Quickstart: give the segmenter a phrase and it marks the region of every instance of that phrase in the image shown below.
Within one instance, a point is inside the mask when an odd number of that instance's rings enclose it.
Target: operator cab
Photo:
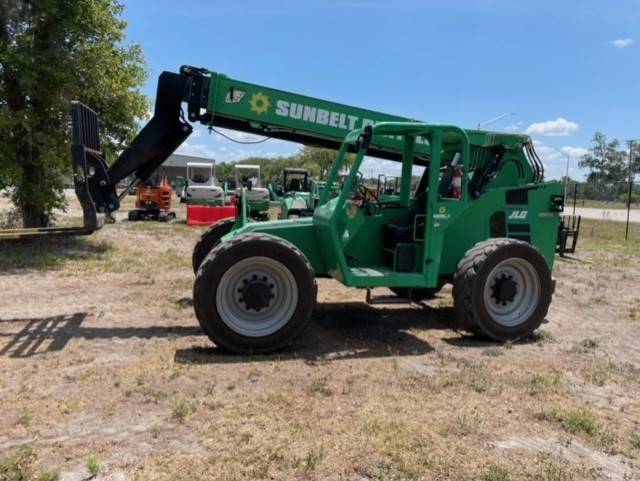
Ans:
[[[187,181],[184,188],[184,198],[189,203],[195,203],[220,204],[224,202],[224,189],[218,183],[215,177],[215,166],[214,162],[187,162]]]
[[[463,200],[462,174],[468,161],[464,154],[468,149],[468,138],[460,128],[402,123],[384,123],[352,132],[347,137],[336,162],[340,164],[349,150],[356,152],[356,158],[344,183],[344,190],[338,199],[334,212],[347,267],[350,273],[370,276],[374,271],[383,276],[411,273],[424,276],[429,257],[429,243],[424,242],[434,229],[440,229],[449,219],[449,203],[456,204]],[[396,149],[404,154],[396,160],[401,174],[391,181],[383,175],[376,179],[364,177],[363,159],[371,153],[370,145],[375,145],[380,137],[393,138],[398,144]],[[441,148],[434,155],[432,141],[436,134]]]
[[[283,171],[283,183],[285,192],[308,192],[308,184],[309,170],[301,168],[300,169],[290,168]]]
[[[310,192],[309,180],[310,174],[308,169],[302,168],[292,168],[291,167],[283,169],[281,177],[276,184],[275,193],[279,196],[284,196],[288,194],[297,193]]]
[[[269,194],[268,189],[261,186],[260,171],[260,165],[236,164],[235,167],[235,183],[236,187],[235,192],[236,197],[240,197],[242,188],[246,189],[248,202],[265,202],[269,200]]]

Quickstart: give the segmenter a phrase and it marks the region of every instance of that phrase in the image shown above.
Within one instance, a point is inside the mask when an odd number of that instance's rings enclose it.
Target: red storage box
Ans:
[[[224,206],[189,205],[187,205],[187,224],[193,226],[208,226],[213,224],[222,219],[234,217],[236,216],[236,205]]]

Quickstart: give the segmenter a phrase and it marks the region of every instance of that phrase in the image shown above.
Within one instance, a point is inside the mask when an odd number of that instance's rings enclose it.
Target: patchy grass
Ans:
[[[26,407],[23,407],[21,411],[20,415],[16,423],[25,427],[29,427],[32,423],[33,417],[27,409]]]
[[[35,438],[37,452],[22,469],[29,481],[36,481],[39,464],[64,458],[65,466],[85,466],[88,452],[100,453],[98,477],[106,474],[144,481],[160,479],[203,479],[243,481],[257,479],[469,480],[567,481],[597,478],[602,458],[635,469],[640,458],[640,436],[633,397],[640,393],[640,370],[636,365],[637,344],[634,335],[636,299],[626,302],[640,286],[638,254],[607,247],[620,239],[602,239],[597,228],[590,240],[593,251],[579,243],[578,260],[569,258],[557,263],[558,292],[542,330],[529,340],[498,345],[460,334],[444,323],[451,316],[449,288],[428,308],[363,306],[363,292],[344,288],[334,281],[318,279],[320,308],[295,346],[275,355],[233,356],[214,347],[198,329],[193,310],[190,251],[199,231],[177,224],[121,222],[69,247],[85,253],[54,261],[8,260],[10,265],[51,271],[12,276],[11,306],[0,302],[0,346],[43,343],[32,355],[15,358],[8,354],[0,357],[0,402],[8,408],[0,428],[6,444]],[[86,313],[81,325],[54,324],[47,320],[75,307],[76,298]],[[40,293],[29,290],[35,276],[48,279]],[[43,481],[54,479],[55,472],[42,472]],[[23,292],[34,298],[21,307]],[[119,272],[127,275],[96,276],[101,272]],[[58,255],[64,255],[66,247],[56,247]],[[96,252],[95,243],[106,248]]]
[[[640,224],[631,223],[629,226],[629,238],[625,242],[625,223],[621,222],[607,221],[583,218],[581,222],[580,236],[578,242],[578,249],[594,251],[595,252],[606,252],[624,254],[634,254],[636,255],[640,253]],[[605,264],[612,261],[603,259],[599,261]]]
[[[98,458],[96,454],[91,454],[87,457],[85,465],[88,471],[92,477],[93,477],[97,476],[100,470],[100,463]]]
[[[106,241],[98,241],[94,238],[72,237],[51,238],[17,241],[4,241],[0,250],[0,273],[16,269],[33,269],[37,270],[50,269],[61,269],[73,263],[79,262],[86,263],[106,260],[112,250],[112,244]]]
[[[190,411],[190,407],[186,401],[182,400],[173,407],[172,412],[173,418],[183,423],[185,419],[188,415]]]
[[[59,470],[52,470],[50,471],[45,471],[40,474],[37,478],[37,481],[57,481],[59,478],[60,473]]]
[[[596,361],[591,364],[583,367],[583,377],[588,381],[597,386],[603,386],[609,383],[614,383],[622,386],[631,384],[640,385],[640,368],[630,363],[624,363],[620,364],[609,361]]]
[[[28,481],[33,475],[33,470],[32,465],[35,460],[35,455],[32,449],[27,447],[19,450],[13,454],[4,458],[0,458],[0,480],[5,481]]]
[[[480,480],[485,481],[511,481],[512,479],[511,475],[508,469],[499,465],[492,464],[484,469],[480,477]]]
[[[503,355],[504,353],[503,349],[499,347],[491,347],[486,349],[481,353],[485,356],[492,357],[497,357]]]
[[[580,344],[582,351],[586,353],[595,351],[599,346],[600,345],[599,341],[595,339],[588,338],[583,340]]]
[[[544,465],[538,479],[541,481],[571,481],[575,478],[571,471],[570,467],[567,463],[551,461],[547,461]]]
[[[594,412],[585,408],[577,408],[575,409],[561,409],[549,411],[544,411],[536,413],[534,417],[539,420],[555,423],[568,433],[586,438],[605,452],[611,454],[615,454],[622,452],[629,454],[629,450],[634,447],[633,442],[633,435],[624,435],[618,432],[604,420],[598,418]]]
[[[328,397],[333,395],[333,391],[327,384],[326,379],[316,379],[309,384],[307,388],[308,395],[314,395],[319,394]]]
[[[595,415],[591,411],[584,409],[577,409],[575,410],[561,411],[554,414],[555,420],[568,432],[574,434],[584,434],[590,436],[595,435],[597,428],[597,423]]]
[[[559,376],[546,376],[542,374],[535,374],[526,380],[526,389],[529,396],[535,397],[549,394],[557,392],[559,384]]]
[[[540,329],[536,331],[531,335],[531,340],[542,345],[555,342],[556,340],[553,334],[548,330],[544,329]]]
[[[323,459],[325,455],[324,450],[322,446],[310,449],[304,459],[303,465],[303,469],[306,474],[311,474],[315,472],[319,464]]]

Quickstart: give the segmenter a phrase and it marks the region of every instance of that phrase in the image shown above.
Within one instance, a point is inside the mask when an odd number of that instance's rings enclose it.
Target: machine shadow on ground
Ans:
[[[100,340],[119,339],[137,339],[168,338],[203,335],[200,327],[196,325],[190,326],[160,326],[156,325],[136,327],[85,327],[81,325],[87,317],[87,312],[75,313],[76,314],[23,319],[0,319],[0,323],[17,323],[23,325],[18,332],[10,333],[0,333],[0,357],[25,358],[63,350],[72,339]]]
[[[212,345],[211,347],[201,345],[176,350],[175,361],[182,364],[235,363],[264,361],[304,359],[310,362],[326,360],[336,360],[396,356],[416,356],[431,352],[435,349],[417,334],[423,331],[438,329],[455,329],[455,317],[451,308],[432,308],[428,306],[391,308],[374,307],[358,302],[330,303],[324,302],[316,306],[310,326],[296,341],[293,346],[278,353],[267,355],[234,355]]]
[[[163,326],[159,325],[122,327],[87,327],[82,325],[88,316],[87,312],[37,318],[17,319],[0,319],[0,323],[20,324],[18,331],[0,333],[0,357],[25,358],[63,350],[72,339],[98,340],[125,339],[176,338],[192,337],[197,344],[191,347],[176,349],[175,361],[182,364],[233,363],[295,359],[305,359],[310,361],[397,356],[415,356],[433,352],[433,347],[419,335],[428,330],[449,330],[453,335],[456,327],[454,310],[449,307],[434,308],[427,305],[388,308],[384,307],[374,307],[358,302],[319,303],[314,312],[310,325],[291,347],[271,355],[241,355],[231,354],[213,345],[209,345],[195,319],[193,325]],[[459,347],[485,347],[496,344],[471,336],[454,335],[443,340]],[[533,338],[524,342],[536,342]]]

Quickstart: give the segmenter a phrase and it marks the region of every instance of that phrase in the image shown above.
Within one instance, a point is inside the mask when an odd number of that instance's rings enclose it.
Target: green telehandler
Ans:
[[[4,239],[47,234],[90,234],[117,210],[125,193],[155,170],[191,134],[193,122],[339,150],[325,185],[333,187],[344,173],[345,156],[356,154],[339,192],[324,188],[311,217],[254,223],[249,216],[247,187],[239,188],[237,217],[217,223],[203,233],[193,252],[193,266],[196,276],[193,292],[195,314],[204,332],[221,348],[240,353],[272,352],[291,344],[308,324],[316,299],[316,277],[332,277],[346,286],[365,289],[367,303],[418,302],[434,296],[445,283],[453,283],[454,306],[462,326],[478,335],[503,342],[529,336],[546,317],[554,288],[551,272],[561,226],[559,219],[564,200],[560,183],[543,181],[543,167],[527,135],[468,130],[451,125],[430,124],[281,91],[233,79],[205,69],[183,66],[178,73],[165,72],[160,75],[154,116],[110,167],[99,147],[97,114],[81,104],[73,104],[72,113],[74,140],[72,150],[76,191],[83,208],[85,225],[81,228],[2,232]],[[366,155],[399,162],[401,173],[397,198],[384,198],[362,184],[359,169]],[[137,179],[118,196],[114,186],[133,173]],[[414,168],[423,169],[419,184],[412,190]],[[394,295],[374,294],[376,288],[389,288]],[[183,102],[187,107],[186,120],[181,114]]]
[[[399,179],[396,177],[388,176],[384,174],[379,174],[377,181],[377,189],[378,195],[382,201],[395,201],[399,200]]]
[[[312,183],[309,170],[305,168],[286,167],[282,171],[278,184],[269,187],[272,200],[279,203],[281,207],[279,218],[283,219],[303,217],[313,215],[315,204],[311,189]]]

